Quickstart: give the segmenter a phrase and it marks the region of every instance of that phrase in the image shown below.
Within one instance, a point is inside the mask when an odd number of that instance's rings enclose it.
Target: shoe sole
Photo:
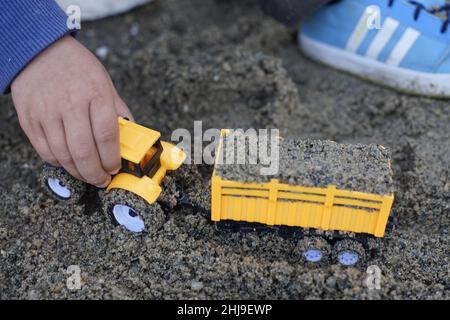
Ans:
[[[311,38],[300,33],[299,40],[299,45],[305,55],[310,58],[337,69],[348,72],[359,77],[406,93],[437,98],[446,98],[450,97],[450,74],[436,74],[414,71],[391,66],[385,64],[375,60],[371,60],[353,53],[337,48]]]

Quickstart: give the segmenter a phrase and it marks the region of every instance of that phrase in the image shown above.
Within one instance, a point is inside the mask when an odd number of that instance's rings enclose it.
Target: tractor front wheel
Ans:
[[[83,182],[78,180],[73,177],[66,171],[62,168],[44,164],[43,169],[40,176],[40,181],[42,186],[50,195],[59,200],[69,203],[77,203],[84,194],[86,190],[86,184]]]
[[[127,230],[131,232],[138,233],[144,232],[153,233],[159,230],[164,223],[165,219],[164,212],[158,203],[148,204],[144,199],[129,191],[121,189],[112,189],[104,195],[103,202],[103,210],[106,214],[116,226],[122,226]]]

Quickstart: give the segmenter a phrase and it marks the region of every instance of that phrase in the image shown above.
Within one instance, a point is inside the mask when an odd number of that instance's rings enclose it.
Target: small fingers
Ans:
[[[61,119],[50,119],[42,124],[42,127],[45,134],[46,140],[52,153],[55,157],[59,164],[68,172],[74,177],[80,180],[84,180],[82,176],[75,165],[67,145],[64,127]]]
[[[119,171],[121,164],[119,138],[119,130],[116,112],[107,101],[98,99],[91,102],[90,109],[90,116],[93,135],[103,169],[107,172],[112,175],[116,174]]]
[[[72,157],[76,167],[85,181],[98,187],[106,187],[111,180],[110,174],[106,172],[102,166],[100,158],[95,141],[93,136],[89,114],[89,107],[76,108],[75,111],[68,115],[63,119],[64,126],[68,149]]]

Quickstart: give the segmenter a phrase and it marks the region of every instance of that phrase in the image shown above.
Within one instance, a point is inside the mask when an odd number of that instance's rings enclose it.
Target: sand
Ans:
[[[66,206],[48,197],[38,185],[40,162],[21,131],[9,96],[0,98],[0,204],[0,298],[9,299],[65,298],[74,299],[104,298],[147,299],[208,298],[300,299],[327,298],[350,299],[449,299],[448,265],[450,194],[450,106],[448,102],[404,95],[319,65],[304,58],[297,49],[293,33],[262,15],[252,1],[234,1],[167,0],[158,1],[122,16],[82,25],[81,40],[93,51],[104,45],[109,49],[104,62],[125,101],[129,104],[138,122],[162,131],[166,140],[175,128],[192,128],[193,120],[204,120],[204,127],[280,128],[284,137],[299,139],[327,139],[339,142],[383,145],[391,150],[396,198],[393,210],[398,221],[395,230],[384,239],[382,256],[371,263],[381,269],[381,290],[371,290],[365,285],[366,271],[333,265],[312,269],[299,262],[295,242],[272,235],[219,235],[205,213],[177,208],[167,210],[165,223],[154,234],[136,235],[114,227],[101,211],[101,205],[94,191],[90,190],[83,203]],[[180,175],[191,198],[208,203],[209,166],[194,167],[189,166]],[[82,289],[71,291],[66,287],[67,267],[76,264],[81,268]]]
[[[249,141],[244,134],[237,132],[225,137],[223,141],[223,161],[216,166],[216,174],[228,180],[247,182],[268,182],[273,178],[277,179],[282,183],[299,186],[316,187],[326,188],[332,184],[339,189],[383,195],[393,193],[392,171],[390,167],[390,159],[389,150],[382,146],[338,143],[327,140],[311,140],[279,139],[279,157],[271,160],[277,164],[276,171],[272,174],[264,174],[263,168],[269,166],[264,162],[271,158],[258,157],[259,144],[266,143],[269,150],[271,145],[259,137],[253,138]],[[242,138],[246,141],[242,144],[238,143]],[[249,142],[255,143],[254,147],[250,147]],[[271,151],[267,154],[272,155]]]

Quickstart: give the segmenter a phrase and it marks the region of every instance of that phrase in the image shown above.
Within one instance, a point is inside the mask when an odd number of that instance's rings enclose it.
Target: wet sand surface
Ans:
[[[10,98],[1,97],[0,106],[0,298],[82,298],[168,299],[187,298],[254,298],[299,299],[303,298],[374,299],[448,299],[448,266],[450,195],[450,109],[449,102],[405,95],[361,80],[310,61],[303,57],[296,46],[294,34],[262,14],[252,1],[198,0],[168,0],[153,3],[121,16],[83,25],[80,40],[94,51],[107,53],[102,59],[123,97],[135,115],[137,122],[161,131],[166,140],[175,128],[192,129],[194,120],[203,120],[203,128],[279,128],[285,137],[300,139],[327,139],[341,142],[382,144],[391,150],[396,198],[393,209],[398,221],[396,229],[384,239],[382,256],[369,263],[380,267],[382,275],[380,290],[369,290],[365,284],[366,271],[334,265],[313,269],[300,263],[294,241],[270,235],[219,235],[207,215],[183,209],[169,210],[158,229],[147,235],[135,235],[114,227],[101,211],[101,207],[92,191],[80,204],[65,206],[47,196],[38,183],[40,163],[20,129]],[[186,167],[179,175],[194,200],[207,206],[210,167]],[[72,264],[81,268],[82,285],[79,291],[66,288],[67,269]]]

